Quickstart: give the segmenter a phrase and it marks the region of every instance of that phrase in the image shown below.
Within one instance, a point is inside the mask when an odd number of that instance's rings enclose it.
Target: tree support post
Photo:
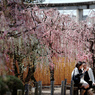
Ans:
[[[81,21],[82,19],[83,21],[83,9],[77,9],[77,22]]]
[[[54,81],[51,81],[51,95],[54,95]]]

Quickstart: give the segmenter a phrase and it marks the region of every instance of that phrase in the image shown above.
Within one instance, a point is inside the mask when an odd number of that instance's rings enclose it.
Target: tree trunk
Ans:
[[[4,8],[6,8],[8,3],[7,0],[3,0],[3,4]]]
[[[53,69],[51,66],[50,69],[50,81],[54,81],[54,66]]]

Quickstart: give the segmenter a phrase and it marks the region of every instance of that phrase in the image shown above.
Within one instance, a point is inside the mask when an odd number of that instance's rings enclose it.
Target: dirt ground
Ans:
[[[61,88],[54,88],[54,95],[61,95]],[[42,91],[42,95],[50,95],[51,91],[50,93],[50,90],[43,89]],[[66,95],[70,95],[70,91],[68,90],[66,90]]]
[[[42,91],[42,95],[51,95],[51,91],[48,87],[48,90],[47,88],[43,88]],[[54,88],[54,95],[61,95],[61,88]],[[32,91],[30,95],[34,95],[35,89],[32,89]],[[66,90],[66,95],[70,95],[70,91],[68,90]]]
[[[42,95],[51,95],[51,91],[50,88],[43,88],[42,91]],[[61,87],[57,88],[54,88],[54,95],[61,95]],[[29,95],[34,95],[35,89],[33,87],[31,94]],[[66,90],[66,95],[70,95],[70,90]],[[95,93],[93,94],[94,95],[95,95]]]

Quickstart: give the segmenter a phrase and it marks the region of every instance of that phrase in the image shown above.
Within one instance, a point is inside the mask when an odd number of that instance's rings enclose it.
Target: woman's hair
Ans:
[[[76,65],[75,67],[79,68],[83,63],[84,62],[79,61]]]

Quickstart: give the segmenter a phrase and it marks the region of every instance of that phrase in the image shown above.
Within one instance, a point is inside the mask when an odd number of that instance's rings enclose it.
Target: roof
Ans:
[[[69,7],[69,8],[66,9],[70,9],[70,7],[73,7],[72,9],[77,9],[80,8],[82,6],[82,9],[92,9],[95,8],[95,1],[88,1],[88,2],[72,2],[72,3],[37,3],[36,5],[41,8],[45,8],[46,6],[47,8],[56,8],[56,7]],[[25,3],[25,5],[30,5],[30,6],[34,6],[35,4],[32,3],[27,4]],[[77,6],[80,6],[80,7]],[[86,7],[85,7],[86,6]],[[75,8],[74,7],[75,7]]]

